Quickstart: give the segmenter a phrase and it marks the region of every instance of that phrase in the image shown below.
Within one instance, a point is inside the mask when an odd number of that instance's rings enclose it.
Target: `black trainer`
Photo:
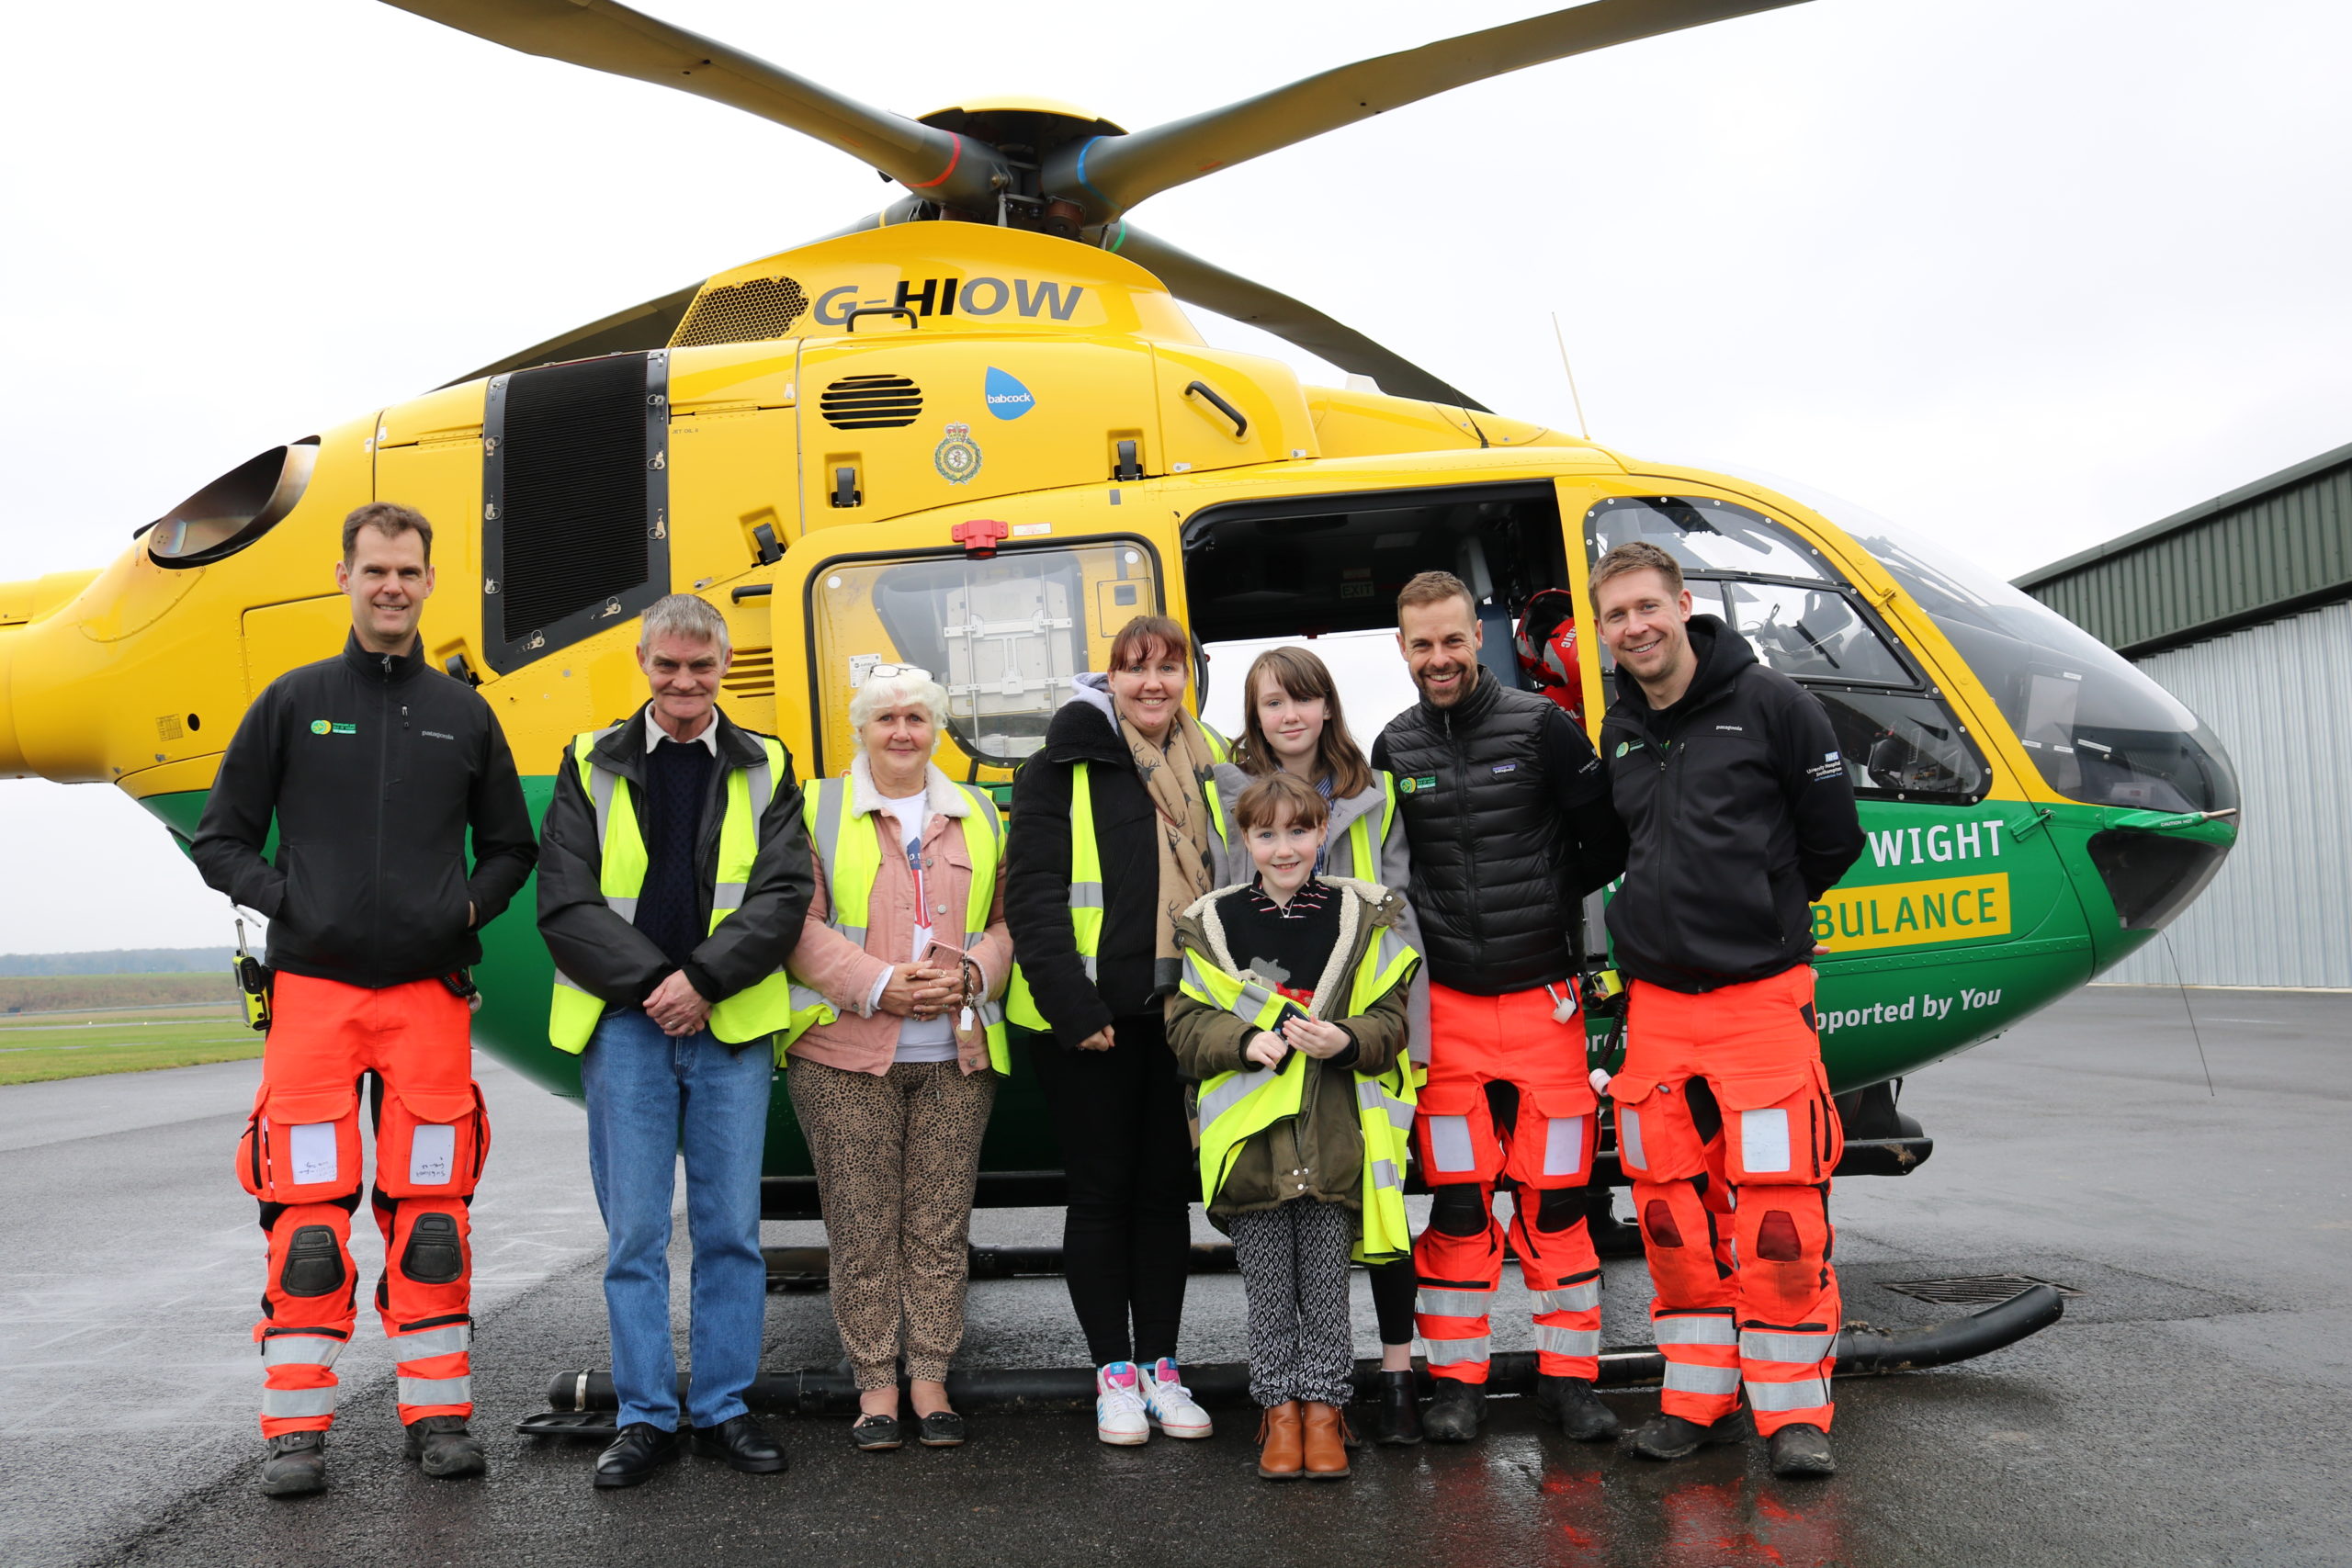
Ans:
[[[1485,1399],[1483,1386],[1448,1378],[1436,1378],[1434,1393],[1421,1422],[1428,1439],[1442,1442],[1466,1442],[1476,1438],[1482,1419]]]
[[[1827,1432],[1806,1422],[1781,1427],[1770,1437],[1770,1463],[1774,1474],[1784,1477],[1817,1477],[1834,1474],[1837,1467]]]
[[[263,1495],[277,1497],[303,1495],[322,1491],[326,1485],[322,1431],[306,1430],[284,1434],[268,1439],[258,1484]]]
[[[1418,1399],[1417,1374],[1409,1370],[1402,1371],[1380,1371],[1376,1387],[1373,1432],[1374,1443],[1385,1446],[1412,1446],[1421,1443],[1425,1437]]]
[[[1752,1429],[1747,1410],[1743,1407],[1706,1427],[1661,1411],[1648,1419],[1634,1435],[1629,1445],[1637,1456],[1660,1461],[1685,1458],[1702,1446],[1717,1446],[1743,1441]]]
[[[680,1447],[677,1435],[645,1423],[634,1423],[623,1427],[618,1437],[598,1456],[593,1480],[594,1487],[600,1489],[635,1486],[646,1481],[657,1468],[676,1459]]]
[[[487,1471],[486,1456],[480,1440],[471,1435],[463,1417],[444,1415],[421,1417],[406,1426],[403,1446],[404,1458],[419,1463],[424,1473],[434,1478],[451,1479],[481,1475]]]
[[[1535,1401],[1538,1415],[1557,1424],[1571,1440],[1589,1442],[1612,1441],[1620,1434],[1620,1421],[1614,1413],[1596,1396],[1590,1381],[1580,1378],[1538,1375]]]
[[[732,1469],[748,1473],[776,1473],[787,1469],[788,1461],[783,1447],[747,1413],[707,1428],[695,1427],[692,1444],[696,1454],[723,1459]]]

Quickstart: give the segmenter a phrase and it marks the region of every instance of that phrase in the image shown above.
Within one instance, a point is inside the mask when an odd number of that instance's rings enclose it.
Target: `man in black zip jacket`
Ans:
[[[1653,1326],[1667,1364],[1660,1412],[1634,1435],[1635,1453],[1666,1460],[1746,1437],[1742,1395],[1781,1476],[1831,1474],[1829,1380],[1841,1318],[1826,1202],[1842,1140],[1815,1034],[1812,905],[1846,872],[1864,846],[1852,788],[1826,710],[1791,678],[1758,663],[1747,642],[1713,615],[1695,615],[1674,558],[1639,540],[1615,547],[1595,566],[1589,588],[1600,636],[1617,660],[1617,694],[1600,736],[1612,799],[1631,838],[1624,882],[1607,909],[1618,967],[1632,978],[1626,1061],[1609,1087],[1654,1285]]]
[[[324,1486],[323,1439],[336,1404],[334,1365],[356,1325],[356,1275],[346,1244],[361,1187],[357,1085],[370,1076],[378,1166],[371,1203],[386,1250],[375,1302],[398,1360],[398,1407],[408,1456],[437,1478],[481,1474],[483,1451],[471,1435],[469,1204],[488,1147],[489,1129],[470,1067],[469,967],[481,957],[477,930],[502,911],[533,869],[537,850],[512,757],[494,715],[469,686],[425,666],[416,625],[433,585],[430,524],[406,508],[375,502],[345,518],[337,583],[352,601],[353,630],[341,655],[279,675],[247,711],[223,758],[191,850],[207,883],[267,919],[273,1014],[255,1108],[236,1162],[270,1241],[263,1317],[254,1329],[264,1364],[262,1492],[286,1497]]]
[[[1416,1242],[1417,1321],[1436,1389],[1423,1428],[1435,1440],[1468,1441],[1479,1427],[1491,1348],[1489,1305],[1499,1284],[1506,1235],[1490,1213],[1495,1184],[1507,1174],[1519,1189],[1509,1238],[1534,1301],[1539,1410],[1577,1440],[1609,1440],[1618,1422],[1592,1393],[1600,1348],[1600,1268],[1586,1222],[1599,1102],[1589,1078],[1577,987],[1580,900],[1622,864],[1622,835],[1589,742],[1553,701],[1501,684],[1479,664],[1480,630],[1469,589],[1450,573],[1423,572],[1399,593],[1399,642],[1421,700],[1389,724],[1374,745],[1373,765],[1393,773],[1411,856],[1411,897],[1431,980],[1430,1063],[1416,1123],[1422,1173],[1434,1196],[1429,1224]]]

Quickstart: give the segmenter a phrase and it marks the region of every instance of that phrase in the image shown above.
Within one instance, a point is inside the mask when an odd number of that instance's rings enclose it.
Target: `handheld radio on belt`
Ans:
[[[232,976],[242,995],[249,1026],[257,1032],[266,1032],[271,1024],[270,976],[268,970],[247,951],[243,919],[237,919],[237,944],[232,965]]]

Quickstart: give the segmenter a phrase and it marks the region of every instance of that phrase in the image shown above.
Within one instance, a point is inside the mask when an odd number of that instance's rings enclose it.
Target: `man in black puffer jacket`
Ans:
[[[1419,1157],[1434,1199],[1429,1224],[1416,1243],[1417,1321],[1437,1391],[1424,1425],[1430,1438],[1461,1442],[1477,1435],[1491,1343],[1488,1306],[1499,1284],[1505,1234],[1490,1214],[1494,1185],[1507,1173],[1520,1190],[1509,1237],[1535,1303],[1539,1410],[1580,1441],[1612,1438],[1617,1420],[1592,1393],[1600,1346],[1600,1267],[1585,1222],[1597,1119],[1576,988],[1579,901],[1622,864],[1623,838],[1591,746],[1555,703],[1503,685],[1479,665],[1480,629],[1469,589],[1447,572],[1416,576],[1399,594],[1399,644],[1422,698],[1379,736],[1371,761],[1394,773],[1412,860],[1410,899],[1419,920],[1430,984],[1430,1076],[1419,1095]]]

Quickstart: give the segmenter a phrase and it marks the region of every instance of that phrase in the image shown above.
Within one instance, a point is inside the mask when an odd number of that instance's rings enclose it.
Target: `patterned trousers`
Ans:
[[[1351,1400],[1354,1360],[1349,1296],[1350,1254],[1356,1229],[1356,1216],[1342,1205],[1301,1199],[1271,1209],[1225,1216],[1243,1279],[1248,1307],[1251,1396],[1263,1408],[1295,1400],[1343,1405]]]

